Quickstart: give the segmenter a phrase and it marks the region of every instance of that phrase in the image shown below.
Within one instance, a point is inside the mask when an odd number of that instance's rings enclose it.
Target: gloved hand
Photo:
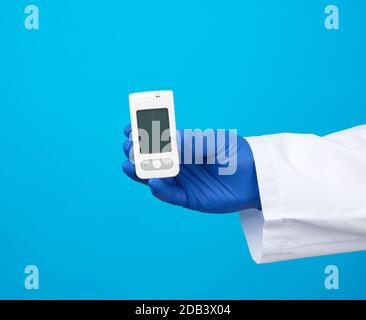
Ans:
[[[133,152],[130,152],[132,147],[132,141],[128,138],[124,143],[123,148],[125,153],[129,160],[125,161],[123,165],[123,171],[131,178],[136,181],[146,184],[150,187],[152,194],[160,200],[179,206],[198,211],[212,213],[222,213],[237,212],[245,209],[254,208],[261,209],[261,206],[255,167],[252,151],[247,141],[243,138],[235,135],[236,143],[230,146],[229,131],[224,132],[226,137],[223,145],[216,144],[212,146],[205,141],[202,155],[204,159],[203,164],[184,164],[184,154],[188,149],[194,156],[195,150],[195,142],[197,138],[202,138],[203,131],[195,131],[195,134],[188,139],[182,130],[176,133],[181,136],[181,147],[178,141],[178,146],[181,158],[180,172],[176,177],[170,178],[156,178],[145,180],[140,179],[136,176],[134,164],[129,157]],[[230,175],[219,175],[219,168],[226,167],[219,163],[219,158],[226,157],[237,157],[237,167],[235,173]],[[126,137],[130,138],[131,128],[129,124],[124,130]],[[209,158],[215,162],[215,164],[207,164]],[[218,135],[216,129],[214,132],[216,140]]]

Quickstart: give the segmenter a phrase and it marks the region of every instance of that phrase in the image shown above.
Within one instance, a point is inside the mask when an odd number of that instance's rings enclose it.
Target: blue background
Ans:
[[[123,127],[129,122],[128,97],[129,92],[171,88],[175,93],[177,123],[179,128],[237,128],[243,136],[289,131],[325,134],[366,122],[366,63],[365,26],[366,4],[364,0],[340,1],[271,0],[253,1],[192,1],[90,1],[2,0],[0,11],[0,298],[36,299],[41,298],[157,298],[307,298],[366,298],[366,252],[320,257],[257,266],[251,259],[237,214],[223,215],[202,214],[171,206],[156,200],[145,186],[133,183],[121,172],[123,133]],[[324,28],[324,8],[329,4],[338,4],[340,11],[340,31],[329,31]],[[29,4],[37,4],[40,11],[40,31],[29,31],[24,28],[24,7]],[[340,291],[329,291],[324,288],[324,267],[335,263],[340,269]],[[24,267],[30,264],[38,265],[40,273],[40,290],[24,289]]]

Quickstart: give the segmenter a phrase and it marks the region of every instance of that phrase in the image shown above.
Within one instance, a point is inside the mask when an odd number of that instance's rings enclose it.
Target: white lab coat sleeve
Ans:
[[[314,256],[362,250],[366,250],[366,125],[322,137],[310,134],[290,134],[286,133],[247,138],[253,152],[257,173],[262,206],[262,210],[247,210],[240,213],[240,219],[253,259],[258,263],[272,262]]]

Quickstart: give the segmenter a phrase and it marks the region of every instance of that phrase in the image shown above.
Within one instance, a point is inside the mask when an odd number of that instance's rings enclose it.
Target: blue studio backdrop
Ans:
[[[128,96],[130,92],[163,89],[174,90],[178,128],[237,128],[242,136],[284,132],[294,132],[324,134],[366,123],[366,23],[366,4],[364,0],[310,1],[301,0],[153,1],[89,1],[3,0],[0,5],[0,298],[37,299],[140,299],[204,299],[313,298],[317,299],[366,298],[366,252],[327,256],[262,265],[255,264],[250,257],[238,214],[214,215],[193,212],[157,201],[145,186],[133,182],[122,173],[124,128],[129,121]],[[330,264],[339,266],[340,290],[326,290],[324,268]],[[333,3],[339,7],[339,30],[326,30],[324,7]],[[26,30],[24,8],[32,3],[39,8],[39,30]],[[27,290],[24,285],[26,265],[36,265],[39,270],[39,290]]]

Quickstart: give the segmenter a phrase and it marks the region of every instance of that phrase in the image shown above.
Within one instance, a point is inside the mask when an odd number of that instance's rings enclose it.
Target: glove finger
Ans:
[[[216,136],[214,130],[208,130],[204,131],[197,129],[194,130],[186,129],[184,130],[177,130],[178,148],[180,156],[181,163],[188,164],[203,164],[207,158],[212,158],[215,154],[215,146]]]
[[[124,133],[127,138],[129,138],[132,130],[131,128],[131,124],[128,124],[124,129]]]
[[[174,184],[169,182],[164,179],[153,178],[148,180],[148,184],[150,188],[153,195],[157,198],[165,202],[175,205],[185,207],[187,203],[187,198],[185,192],[181,188]]]
[[[135,166],[130,162],[132,161],[126,160],[123,165],[123,169],[124,173],[132,179],[138,182],[145,184],[147,184],[147,180],[145,179],[141,179],[136,175]]]
[[[174,177],[169,177],[171,178],[160,178],[166,182],[166,183],[171,184],[175,181]]]
[[[132,141],[128,140],[126,140],[123,144],[123,150],[126,157],[130,160],[134,159],[133,158],[133,153],[132,155],[133,151],[132,153],[133,144]]]

